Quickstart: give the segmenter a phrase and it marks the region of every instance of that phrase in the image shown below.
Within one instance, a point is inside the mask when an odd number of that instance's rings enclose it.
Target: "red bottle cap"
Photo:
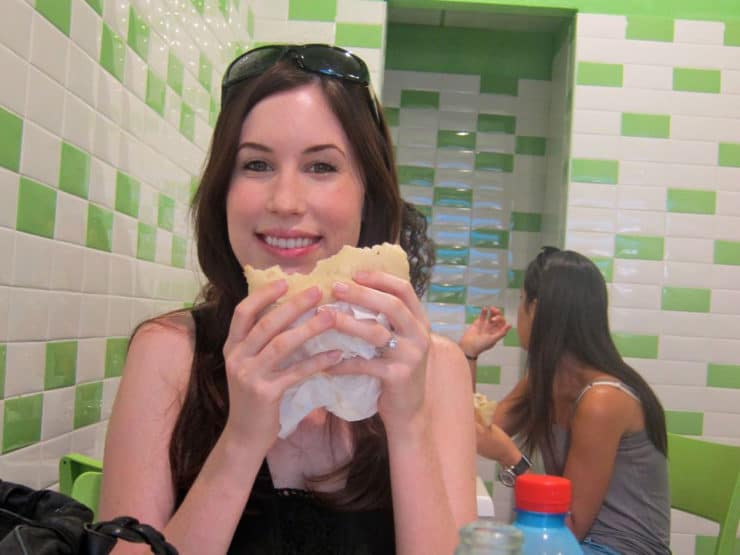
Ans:
[[[571,495],[571,481],[565,478],[549,475],[540,475],[527,473],[517,477],[515,484],[515,504],[517,509],[522,510],[543,513],[566,513],[570,511]]]

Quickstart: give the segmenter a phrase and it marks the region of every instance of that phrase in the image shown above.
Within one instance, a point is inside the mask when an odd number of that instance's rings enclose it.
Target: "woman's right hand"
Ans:
[[[484,306],[476,320],[468,326],[459,342],[459,344],[466,356],[471,357],[477,357],[483,352],[493,347],[500,339],[504,337],[511,328],[502,313],[498,308],[491,306]]]
[[[228,336],[223,349],[229,393],[229,413],[224,433],[231,434],[240,442],[248,441],[252,445],[261,443],[268,450],[277,436],[279,428],[279,404],[284,392],[289,388],[310,376],[335,364],[341,359],[341,351],[330,351],[318,354],[283,368],[284,361],[309,339],[333,327],[335,323],[335,314],[331,311],[320,311],[303,323],[292,329],[288,329],[300,316],[317,306],[321,299],[320,290],[316,287],[309,288],[273,309],[265,312],[267,308],[278,300],[287,290],[286,280],[279,280],[244,299],[235,309]]]

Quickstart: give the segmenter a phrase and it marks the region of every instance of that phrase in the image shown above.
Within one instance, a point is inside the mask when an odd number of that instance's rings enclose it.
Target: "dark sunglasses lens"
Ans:
[[[368,69],[362,61],[348,52],[338,49],[320,45],[314,46],[308,45],[299,50],[301,61],[307,70],[329,76],[355,81],[367,85],[369,81]]]
[[[229,68],[223,80],[223,86],[227,87],[234,83],[259,74],[263,72],[277,62],[286,48],[278,46],[272,46],[270,47],[261,48],[246,53],[235,61]]]

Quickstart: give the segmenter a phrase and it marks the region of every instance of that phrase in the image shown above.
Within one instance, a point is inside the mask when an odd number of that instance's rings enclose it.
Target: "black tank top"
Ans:
[[[244,511],[233,537],[227,555],[395,555],[395,541],[392,507],[357,511],[343,511],[330,508],[321,503],[310,491],[294,489],[275,489],[267,463],[263,461]],[[196,350],[203,349],[203,308],[196,308],[192,313],[195,324]],[[186,492],[178,492],[178,506]]]

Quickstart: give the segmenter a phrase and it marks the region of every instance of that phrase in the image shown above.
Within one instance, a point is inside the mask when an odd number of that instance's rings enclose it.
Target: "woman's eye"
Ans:
[[[243,165],[243,169],[251,171],[261,172],[268,171],[269,165],[265,161],[259,160],[253,160],[247,162]]]
[[[336,171],[336,167],[328,163],[322,162],[317,162],[310,165],[310,172],[315,173],[330,173]]]

